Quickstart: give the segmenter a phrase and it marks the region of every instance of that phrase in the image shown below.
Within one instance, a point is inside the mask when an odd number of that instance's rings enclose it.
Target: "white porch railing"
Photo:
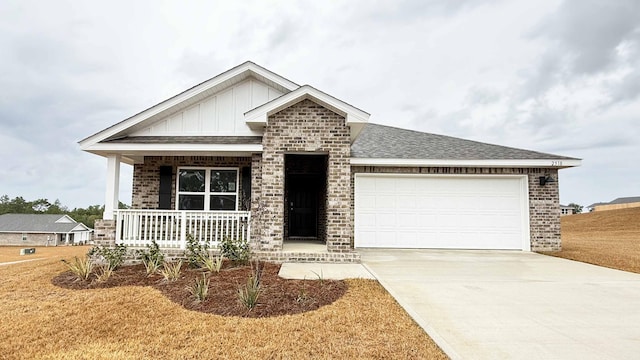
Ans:
[[[212,246],[216,246],[226,237],[237,240],[250,240],[250,212],[244,211],[188,211],[127,209],[127,210],[115,210],[116,228],[116,243],[132,247],[144,247],[151,244],[154,239],[161,249],[185,249],[187,234],[191,235],[202,244],[208,241]]]

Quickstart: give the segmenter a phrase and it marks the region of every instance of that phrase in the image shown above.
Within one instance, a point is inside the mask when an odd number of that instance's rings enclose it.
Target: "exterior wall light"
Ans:
[[[550,175],[546,175],[544,176],[540,176],[539,178],[539,182],[540,186],[544,186],[548,183],[552,183],[555,181]]]

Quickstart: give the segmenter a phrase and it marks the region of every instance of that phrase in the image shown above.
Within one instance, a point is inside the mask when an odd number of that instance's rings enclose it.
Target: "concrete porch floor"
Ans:
[[[283,242],[283,252],[309,253],[322,253],[327,252],[327,247],[325,243],[321,241],[317,240],[287,240]]]

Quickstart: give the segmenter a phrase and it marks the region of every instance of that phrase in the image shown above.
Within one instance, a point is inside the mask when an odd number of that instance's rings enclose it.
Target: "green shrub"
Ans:
[[[186,239],[186,249],[184,255],[190,267],[195,268],[199,268],[201,265],[202,259],[208,256],[209,243],[202,244],[197,240],[196,240],[192,234],[187,234]]]
[[[77,280],[88,280],[91,274],[93,267],[93,263],[91,259],[87,256],[81,259],[76,256],[72,261],[67,261],[63,259],[62,261],[73,274],[77,276]]]
[[[251,256],[248,242],[245,240],[235,240],[225,236],[220,245],[222,255],[226,258],[235,263],[240,264],[245,264],[249,261]]]
[[[118,244],[113,247],[102,246],[96,247],[91,248],[88,253],[88,256],[100,256],[105,261],[106,261],[111,269],[114,270],[124,262],[124,258],[127,252],[127,247],[123,244]]]
[[[172,262],[165,262],[161,271],[161,273],[166,281],[176,281],[180,276],[182,264],[183,264],[181,260],[180,261],[171,263]]]
[[[206,276],[206,274],[202,274],[202,278],[195,278],[192,285],[187,287],[187,290],[195,297],[196,301],[201,302],[207,299],[209,288],[210,280]]]
[[[164,261],[164,255],[160,249],[159,246],[155,240],[152,240],[151,245],[147,245],[145,250],[136,250],[136,255],[144,262],[154,262],[162,265]]]
[[[157,272],[164,262],[164,255],[154,239],[151,244],[146,246],[148,247],[144,250],[136,250],[136,254],[141,260],[145,267],[147,276],[149,276]]]

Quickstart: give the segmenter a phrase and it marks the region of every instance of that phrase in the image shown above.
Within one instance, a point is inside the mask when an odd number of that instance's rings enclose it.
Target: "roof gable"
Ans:
[[[83,150],[92,151],[92,146],[102,141],[123,136],[130,132],[145,130],[146,126],[173,114],[188,109],[199,101],[216,94],[226,89],[249,79],[254,79],[282,93],[290,92],[300,86],[291,81],[253,63],[248,61],[187,90],[116,124],[78,142]]]
[[[368,122],[370,116],[371,115],[345,102],[327,94],[309,85],[304,85],[295,90],[290,92],[245,113],[245,120],[249,126],[254,129],[258,129],[268,125],[268,117],[303,100],[308,99],[332,111],[345,117],[347,125],[351,127],[351,135],[352,141],[357,137],[364,125]]]

